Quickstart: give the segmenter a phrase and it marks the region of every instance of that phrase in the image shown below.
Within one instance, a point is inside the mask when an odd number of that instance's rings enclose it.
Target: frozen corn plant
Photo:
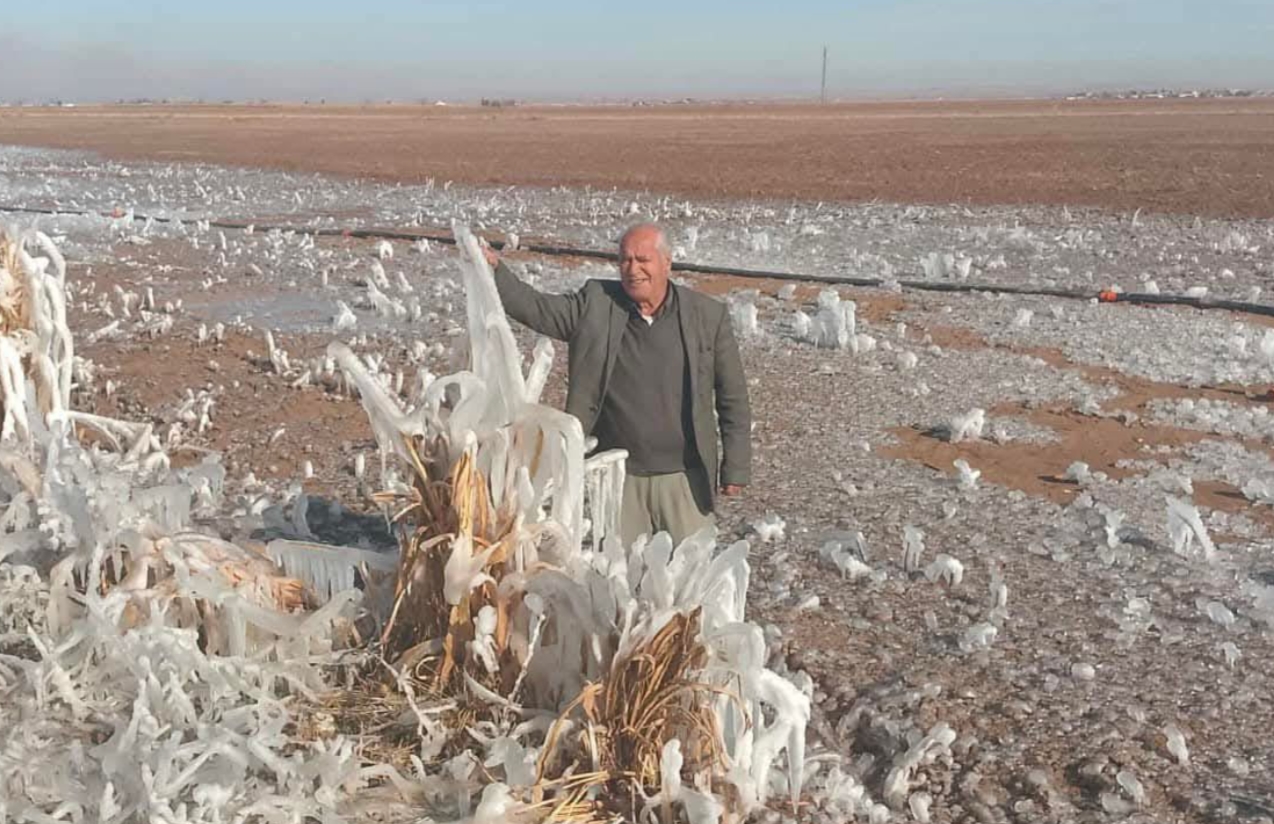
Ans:
[[[288,730],[291,718],[282,698],[321,690],[320,666],[337,646],[361,593],[348,589],[315,610],[300,582],[283,576],[266,556],[192,529],[192,506],[219,497],[225,471],[214,460],[173,472],[150,426],[88,415],[70,409],[72,338],[65,316],[65,269],[54,245],[40,233],[8,231],[0,235],[0,329],[5,427],[0,442],[0,489],[5,511],[0,547],[0,809],[13,820],[204,820],[281,814],[329,817],[336,797],[366,783],[351,743],[334,738],[298,742]],[[85,429],[96,436],[81,443]]]
[[[537,403],[553,350],[538,345],[527,375],[474,237],[458,226],[468,310],[470,369],[430,381],[409,407],[341,343],[330,354],[359,395],[381,449],[386,505],[401,539],[398,556],[284,540],[257,552],[198,531],[193,509],[215,507],[226,473],[215,460],[173,471],[149,426],[83,415],[68,408],[71,337],[64,320],[61,258],[42,235],[5,236],[3,273],[6,430],[0,448],[0,490],[6,506],[0,549],[0,809],[18,820],[337,820],[352,797],[376,784],[434,819],[492,821],[557,814],[581,821],[645,815],[640,799],[654,799],[661,820],[715,821],[738,816],[781,796],[794,804],[803,786],[809,699],[800,686],[766,667],[766,638],[745,616],[750,569],[746,542],[719,549],[710,530],[674,546],[665,533],[624,547],[615,536],[623,455],[586,456],[578,420]],[[345,713],[357,729],[376,718],[415,726],[410,775],[378,759],[376,741],[343,738],[333,718]],[[306,535],[304,495],[292,503],[294,531]],[[81,445],[78,434],[87,427],[98,437]],[[341,690],[327,680],[343,671]]]
[[[421,711],[421,758],[472,747],[479,730],[485,787],[477,815],[505,815],[537,799],[596,818],[642,813],[631,804],[642,796],[699,822],[743,813],[779,794],[795,802],[802,787],[809,700],[798,686],[765,667],[766,639],[744,616],[750,571],[746,541],[719,550],[709,529],[675,546],[665,533],[623,547],[616,535],[623,455],[585,456],[585,441],[578,419],[538,403],[553,349],[538,345],[527,375],[477,239],[463,226],[456,226],[467,305],[470,357],[468,371],[432,380],[418,406],[403,406],[344,344],[333,344],[329,352],[359,394],[386,463],[407,471],[410,484],[379,496],[393,517],[400,543],[397,579],[378,637],[399,672],[411,671],[433,703]],[[781,536],[782,519],[772,518],[757,531],[764,537]],[[470,803],[459,796],[447,815],[463,817]],[[294,573],[310,581],[304,565],[293,565]]]

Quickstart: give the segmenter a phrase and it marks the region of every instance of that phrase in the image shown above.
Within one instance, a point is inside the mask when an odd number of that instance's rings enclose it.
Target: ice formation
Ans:
[[[818,308],[813,317],[799,310],[793,317],[793,332],[796,338],[813,344],[818,347],[848,350],[855,354],[870,351],[875,348],[876,340],[869,335],[857,331],[856,304],[852,301],[843,301],[837,291],[829,289],[821,292],[818,297]]]
[[[975,408],[964,414],[953,417],[949,422],[948,426],[950,443],[958,443],[968,440],[981,439],[985,423],[985,411],[979,408]]]
[[[1087,463],[1080,461],[1076,461],[1069,465],[1063,476],[1064,480],[1073,482],[1081,486],[1087,483],[1091,476],[1090,468]]]
[[[757,337],[761,333],[756,305],[750,300],[741,297],[731,298],[728,304],[733,332],[742,339],[751,339]]]
[[[348,305],[343,301],[337,301],[337,311],[332,320],[332,328],[334,333],[339,333],[353,329],[357,324],[357,317]]]
[[[1079,662],[1072,665],[1071,670],[1071,674],[1075,679],[1083,681],[1093,681],[1096,677],[1096,671],[1092,664],[1084,662]]]
[[[343,802],[373,782],[387,781],[410,804],[447,797],[453,814],[485,822],[508,820],[536,796],[591,804],[605,783],[623,776],[639,792],[657,792],[697,823],[745,813],[779,794],[794,802],[803,785],[810,700],[798,685],[765,667],[766,637],[744,618],[750,572],[745,542],[718,551],[710,530],[674,546],[664,533],[624,548],[614,536],[620,459],[586,461],[579,421],[537,403],[552,350],[539,346],[528,377],[475,239],[460,227],[469,324],[470,371],[430,381],[419,404],[407,407],[348,348],[334,343],[330,355],[359,393],[386,464],[415,474],[411,490],[399,483],[381,500],[394,505],[404,543],[401,558],[300,542],[273,542],[264,555],[193,530],[192,506],[219,494],[225,471],[213,462],[173,472],[149,427],[85,415],[69,409],[72,340],[65,323],[62,264],[47,237],[26,234],[10,245],[0,277],[9,325],[0,340],[5,412],[0,482],[8,503],[0,546],[0,752],[4,752],[0,810],[17,820],[337,820]],[[434,708],[398,673],[395,682],[411,704],[421,738],[413,777],[363,759],[355,742],[330,730],[299,739],[297,709],[331,688],[325,681],[363,618],[374,619],[383,641],[435,661],[439,686],[488,711],[466,729],[445,727],[446,697]],[[412,635],[430,598],[438,598],[442,635]],[[426,518],[443,484],[452,496],[445,525]],[[111,448],[80,446],[73,425],[100,431]],[[644,696],[650,688],[674,689],[676,713]],[[465,744],[459,756],[440,762],[440,747],[451,739]],[[292,503],[296,530],[306,532],[304,495]],[[652,661],[666,661],[671,680],[665,684],[649,670]],[[611,731],[605,740],[576,733],[598,723]],[[604,776],[588,785],[580,766]]]
[[[925,548],[924,541],[924,533],[916,527],[909,525],[905,525],[903,539],[903,565],[904,571],[910,574],[920,571],[921,560]]]
[[[920,258],[921,269],[926,279],[933,281],[957,278],[961,280],[967,280],[972,270],[973,260],[966,256],[957,256],[951,253],[932,252]]]
[[[897,757],[885,780],[884,789],[884,800],[892,809],[901,810],[907,802],[915,772],[923,765],[931,763],[948,750],[957,737],[955,733],[946,723],[939,723],[926,735]]]
[[[851,534],[847,533],[843,538],[831,538],[824,542],[819,551],[820,558],[832,564],[841,572],[842,576],[851,580],[856,580],[871,574],[871,568],[865,561],[867,554],[866,540],[861,531],[856,531]]]
[[[1179,555],[1187,556],[1191,554],[1196,540],[1199,546],[1199,551],[1204,560],[1209,560],[1215,555],[1215,548],[1208,534],[1197,509],[1187,501],[1171,496],[1167,496],[1168,531],[1172,541],[1174,551]]]
[[[752,524],[752,528],[758,539],[763,543],[771,543],[783,541],[785,537],[786,522],[781,517],[774,513],[767,513],[766,515]]]
[[[1188,766],[1190,762],[1190,756],[1185,738],[1180,728],[1173,724],[1168,724],[1163,731],[1166,741],[1165,745],[1168,752],[1182,766]]]
[[[464,685],[490,701],[557,718],[546,738],[532,738],[504,716],[494,738],[540,748],[540,774],[567,769],[578,759],[604,765],[615,753],[587,740],[564,746],[557,731],[597,718],[593,713],[621,713],[637,708],[628,689],[644,689],[650,677],[639,675],[654,650],[684,648],[686,677],[703,688],[686,687],[688,706],[713,715],[724,759],[716,768],[700,761],[696,769],[720,770],[715,779],[734,786],[733,796],[745,811],[775,792],[776,761],[785,760],[781,786],[792,799],[801,789],[809,701],[794,684],[764,668],[764,640],[758,628],[744,622],[748,571],[746,542],[715,552],[715,536],[708,530],[675,547],[664,533],[623,548],[613,536],[584,542],[589,530],[613,530],[617,524],[616,460],[584,459],[584,439],[577,419],[537,403],[552,349],[539,346],[528,377],[517,369],[521,359],[475,237],[456,227],[464,260],[472,370],[432,382],[419,409],[405,409],[344,346],[334,343],[330,352],[358,389],[383,455],[423,477],[449,476],[455,489],[476,487],[472,519],[462,515],[459,534],[420,538],[451,543],[445,562],[444,602],[471,615],[473,623],[442,626],[447,637],[468,638],[470,661],[455,660],[465,674]],[[656,742],[667,755],[674,740],[688,754],[703,752],[702,729],[670,721]],[[726,801],[712,794],[671,789],[668,800],[698,799],[696,809],[715,809]],[[757,525],[762,539],[781,537],[783,521],[774,515]],[[489,607],[508,617],[510,633],[491,632]],[[514,778],[505,770],[503,782],[516,791]],[[740,702],[717,692],[737,689]],[[517,686],[507,694],[499,684],[511,681]]]
[[[1217,601],[1207,601],[1204,605],[1203,610],[1207,617],[1213,622],[1226,629],[1231,628],[1235,623],[1236,617],[1232,611],[1224,604]]]
[[[960,488],[966,490],[972,490],[977,488],[978,481],[981,475],[981,471],[973,469],[965,459],[961,458],[954,461],[954,465],[958,472],[958,483]]]
[[[286,807],[305,815],[325,816],[334,792],[364,784],[350,744],[339,740],[299,747],[285,731],[289,716],[279,698],[281,691],[307,695],[322,687],[319,670],[361,594],[347,590],[313,613],[291,614],[305,602],[300,582],[282,577],[267,557],[189,529],[193,498],[219,495],[224,471],[214,462],[173,473],[148,426],[89,416],[69,409],[70,335],[64,312],[65,283],[61,259],[47,237],[30,233],[0,238],[5,254],[0,274],[5,310],[4,356],[6,425],[0,475],[7,506],[0,552],[0,578],[23,582],[0,611],[0,748],[3,755],[0,808],[17,820],[216,820],[223,815],[271,815]],[[73,425],[89,427],[104,435],[111,449],[81,446]],[[13,599],[33,606],[15,614]]]
[[[962,563],[948,554],[941,553],[936,556],[934,560],[925,570],[925,577],[933,583],[942,582],[949,586],[958,586],[963,580],[964,567]]]
[[[971,626],[962,634],[959,643],[962,650],[969,652],[981,649],[988,649],[994,641],[998,633],[998,629],[994,624],[983,622]]]
[[[1126,792],[1133,803],[1140,806],[1144,804],[1146,800],[1146,793],[1143,784],[1134,774],[1127,770],[1120,770],[1116,776],[1116,780],[1120,787]]]

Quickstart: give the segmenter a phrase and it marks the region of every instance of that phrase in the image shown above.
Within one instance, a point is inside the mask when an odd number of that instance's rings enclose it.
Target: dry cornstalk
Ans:
[[[687,766],[691,773],[723,765],[721,734],[710,704],[713,697],[729,693],[697,679],[707,662],[707,651],[700,638],[701,611],[675,614],[661,629],[613,666],[604,682],[588,684],[566,708],[549,731],[539,760],[537,789],[553,788],[557,784],[550,772],[580,780],[581,760],[593,766],[578,793],[594,787],[606,787],[604,797],[613,800],[657,791],[661,780],[660,762],[664,744],[675,738],[681,740],[687,752]],[[568,764],[562,734],[578,712],[582,717],[570,751],[578,754]]]
[[[378,501],[397,507],[393,520],[399,529],[401,547],[393,610],[382,635],[382,643],[391,659],[412,662],[414,669],[432,671],[434,688],[455,695],[466,672],[501,692],[513,684],[518,669],[508,656],[508,627],[512,604],[498,596],[498,585],[504,574],[512,532],[512,519],[499,516],[494,507],[487,478],[475,467],[472,453],[466,452],[446,471],[433,456],[446,453],[439,441],[423,454],[420,438],[408,438],[405,443],[413,470],[412,486],[406,495],[380,494]],[[445,595],[446,566],[458,537],[471,541],[475,551],[488,552],[482,570],[491,581],[463,594],[458,604],[449,604]],[[503,665],[494,678],[467,666],[467,644],[474,639],[474,623],[481,610],[489,605],[497,612],[496,652]]]

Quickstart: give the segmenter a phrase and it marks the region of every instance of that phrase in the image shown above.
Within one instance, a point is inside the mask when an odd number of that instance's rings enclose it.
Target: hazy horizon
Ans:
[[[119,7],[71,0],[12,12],[0,41],[7,67],[0,75],[0,101],[62,101],[86,103],[141,99],[344,102],[474,100],[482,97],[561,102],[662,98],[815,98],[819,92],[822,47],[829,47],[827,94],[832,99],[1047,96],[1090,90],[1177,88],[1274,89],[1274,2],[1218,0],[1209,4],[1144,0],[1072,0],[1058,4],[1032,0],[870,0],[837,4],[827,0],[793,0],[781,10],[747,0],[730,4],[713,0],[688,8],[659,0],[636,7],[610,7],[569,0],[533,9],[498,0],[435,3],[383,2],[351,12],[348,4],[332,2],[254,4],[229,0],[208,8],[144,2]]]

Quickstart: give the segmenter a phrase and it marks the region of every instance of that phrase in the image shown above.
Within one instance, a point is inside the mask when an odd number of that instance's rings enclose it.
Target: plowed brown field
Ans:
[[[421,106],[161,106],[0,109],[0,142],[94,150],[114,158],[195,161],[418,182],[430,178],[467,183],[615,187],[689,196],[988,204],[1061,204],[1217,216],[1274,217],[1274,99],[1224,99],[1218,100],[937,102],[626,107],[522,107],[503,109]]]

